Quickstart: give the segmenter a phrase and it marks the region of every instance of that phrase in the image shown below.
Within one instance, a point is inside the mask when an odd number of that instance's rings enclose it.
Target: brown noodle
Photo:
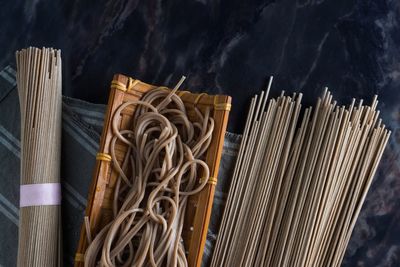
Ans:
[[[209,169],[203,158],[210,144],[215,121],[210,115],[210,108],[205,109],[204,115],[195,105],[194,110],[199,119],[194,122],[189,119],[187,111],[180,97],[175,94],[178,86],[172,91],[160,87],[152,90],[145,94],[140,100],[125,102],[115,111],[112,123],[113,137],[110,144],[113,167],[120,174],[116,184],[113,202],[113,211],[114,219],[96,235],[85,253],[85,266],[188,266],[184,244],[181,236],[188,197],[201,191],[209,179]],[[122,113],[126,108],[136,106],[131,129],[121,131],[119,124]],[[116,142],[123,143],[129,147],[121,165],[117,160],[116,153]],[[199,174],[203,178],[198,182]]]

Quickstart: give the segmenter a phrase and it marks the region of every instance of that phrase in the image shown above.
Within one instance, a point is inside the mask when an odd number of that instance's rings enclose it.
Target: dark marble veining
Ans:
[[[120,72],[151,83],[173,85],[181,75],[188,75],[186,86],[192,90],[233,95],[233,109],[229,127],[231,131],[241,132],[249,98],[263,87],[269,75],[275,76],[272,95],[276,95],[281,90],[305,92],[305,104],[313,103],[324,87],[328,86],[340,102],[347,103],[353,97],[361,97],[369,100],[378,92],[380,99],[380,108],[385,121],[393,131],[393,136],[356,226],[345,257],[343,266],[400,266],[400,93],[400,2],[396,0],[256,0],[140,1],[136,0],[96,1],[51,0],[10,1],[2,0],[0,11],[0,67],[14,61],[14,51],[29,45],[42,46],[53,46],[62,49],[64,64],[64,94],[93,102],[106,103],[109,84],[114,73]]]

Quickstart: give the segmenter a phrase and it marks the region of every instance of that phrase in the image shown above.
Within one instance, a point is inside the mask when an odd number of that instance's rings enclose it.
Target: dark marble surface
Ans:
[[[324,86],[328,86],[340,103],[348,103],[352,97],[361,97],[369,100],[378,92],[380,99],[380,108],[385,121],[394,133],[359,219],[342,266],[400,266],[400,101],[400,0],[284,0],[268,1],[254,0],[142,1],[104,0],[94,1],[50,0],[8,1],[0,0],[0,68],[14,60],[14,51],[29,45],[42,46],[53,46],[62,49],[64,64],[64,94],[93,102],[106,103],[108,87],[114,73],[120,72],[151,83],[173,85],[181,75],[188,75],[186,86],[192,90],[231,94],[234,100],[229,129],[240,134],[249,98],[263,87],[269,75],[275,76],[272,94],[278,94],[279,90],[301,91],[306,94],[305,103],[313,103]]]

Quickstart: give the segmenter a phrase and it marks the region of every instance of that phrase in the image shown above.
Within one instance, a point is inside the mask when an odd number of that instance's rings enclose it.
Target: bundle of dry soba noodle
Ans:
[[[21,114],[21,177],[20,200],[18,266],[36,267],[53,266],[60,266],[61,259],[60,236],[60,203],[61,199],[60,180],[61,106],[61,59],[60,50],[30,48],[16,52],[17,68],[17,81]]]
[[[363,105],[363,100],[356,105],[355,100],[347,107],[337,105],[329,92],[325,91],[315,107],[306,109],[300,117],[301,95],[285,96],[283,92],[279,98],[267,100],[268,92],[252,98],[251,105],[225,209],[214,252],[211,266],[294,266],[340,266],[347,245],[359,213],[391,132],[382,124],[377,109],[377,101],[374,97],[371,105]]]
[[[147,93],[138,101],[128,101],[121,105],[115,112],[112,119],[113,136],[110,147],[113,166],[120,174],[114,194],[113,207],[114,219],[92,239],[88,226],[87,233],[90,244],[85,254],[85,266],[187,266],[185,247],[181,237],[188,196],[200,192],[207,182],[209,177],[209,169],[203,158],[210,144],[215,121],[210,115],[210,109],[205,110],[204,114],[194,107],[198,119],[192,122],[188,117],[187,111],[180,97],[174,93],[183,81],[183,78],[172,91],[164,88],[153,89]],[[134,106],[136,110],[130,130],[120,130],[119,127],[122,113]],[[116,152],[121,144],[129,146],[121,165],[118,163]],[[199,182],[200,174],[203,179]]]

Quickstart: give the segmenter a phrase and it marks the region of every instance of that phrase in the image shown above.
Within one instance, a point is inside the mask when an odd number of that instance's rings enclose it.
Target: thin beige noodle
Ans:
[[[61,51],[50,48],[39,48],[30,47],[16,52],[17,70],[17,82],[21,115],[21,185],[46,184],[60,184],[61,143],[61,116],[62,98]],[[59,205],[31,205],[19,207],[19,234],[17,266],[61,266],[62,259],[61,254],[61,209]]]
[[[94,237],[85,254],[85,266],[153,266],[188,266],[184,245],[181,236],[188,197],[201,191],[209,180],[209,169],[203,158],[211,142],[212,133],[214,128],[214,121],[208,107],[203,114],[196,106],[195,111],[198,118],[194,122],[189,119],[186,109],[181,99],[175,93],[179,86],[183,81],[182,79],[172,91],[161,88],[152,89],[138,101],[130,101],[123,104],[115,111],[112,123],[113,137],[110,144],[110,150],[113,166],[119,175],[116,185],[112,204],[114,219]],[[135,106],[136,110],[134,115],[131,129],[125,130],[119,130],[119,122],[123,111],[130,106]],[[129,148],[121,164],[116,159],[116,143],[127,144]],[[200,172],[202,176],[198,183]]]
[[[243,137],[234,171],[227,201],[210,266],[214,267],[237,266],[340,266],[345,250],[364,200],[388,140],[390,133],[382,123],[377,110],[377,99],[375,95],[370,106],[365,106],[361,100],[356,107],[354,98],[349,108],[337,106],[327,88],[313,110],[307,108],[301,120],[299,119],[301,95],[285,96],[283,92],[278,98],[270,100],[267,107],[264,92],[252,99]],[[300,128],[296,129],[298,123]]]

